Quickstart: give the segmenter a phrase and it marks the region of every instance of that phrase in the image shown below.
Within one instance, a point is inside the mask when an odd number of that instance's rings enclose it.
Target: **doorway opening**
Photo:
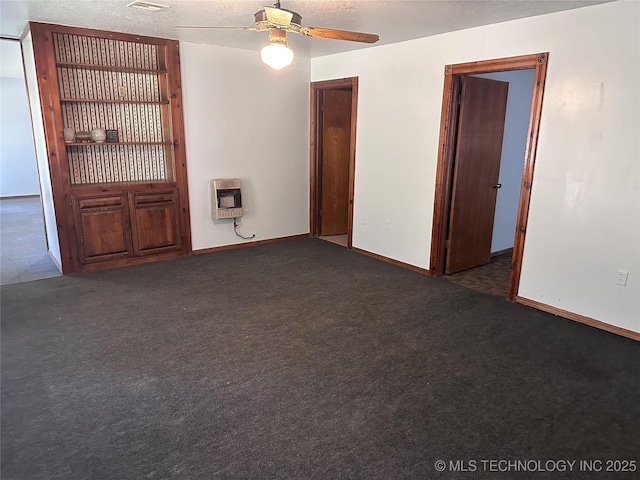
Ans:
[[[431,273],[437,276],[465,270],[481,265],[491,266],[491,251],[502,255],[494,256],[504,268],[509,265],[506,299],[514,302],[518,289],[524,244],[546,72],[548,53],[537,54],[446,66],[437,171],[431,255]],[[497,193],[501,185],[498,181],[505,114],[507,90],[499,81],[477,78],[475,75],[533,69],[533,82],[520,183],[512,249],[507,248],[496,251],[492,247],[492,239]],[[482,276],[476,272],[475,282],[482,282]],[[486,110],[495,110],[486,117]],[[497,156],[497,161],[489,159]]]
[[[2,108],[0,112],[0,165],[0,250],[0,285],[6,285],[62,275],[48,253],[49,247],[44,221],[44,215],[39,176],[35,153],[33,134],[21,47],[19,40],[1,38],[0,43],[3,54],[3,62],[0,74],[0,96],[2,100]]]
[[[356,123],[358,88],[358,77],[352,77],[311,83],[310,126],[310,234],[348,248],[352,248]]]

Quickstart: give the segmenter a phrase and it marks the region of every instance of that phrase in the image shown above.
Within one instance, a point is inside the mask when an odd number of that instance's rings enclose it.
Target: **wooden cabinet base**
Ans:
[[[105,269],[121,267],[147,263],[151,263],[156,261],[167,260],[183,256],[183,254],[179,252],[168,252],[170,253],[158,254],[152,256],[136,257],[130,257],[122,259],[83,264],[80,269],[72,273],[77,273],[101,270]]]
[[[182,245],[178,189],[174,187],[161,189],[151,188],[142,190],[130,189],[108,192],[104,186],[100,192],[88,189],[73,194],[72,201],[75,217],[75,226],[79,264],[79,271],[92,270],[164,258],[171,258],[189,253]]]

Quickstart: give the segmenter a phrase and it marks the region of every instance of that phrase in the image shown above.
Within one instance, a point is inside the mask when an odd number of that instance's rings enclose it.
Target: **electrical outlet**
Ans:
[[[386,220],[385,223],[385,229],[386,231],[390,231],[391,227],[391,222],[388,220]]]
[[[365,215],[363,215],[362,219],[362,223],[363,225],[367,225],[367,216]]]
[[[617,273],[616,285],[625,287],[627,283],[628,277],[629,272],[620,270]]]

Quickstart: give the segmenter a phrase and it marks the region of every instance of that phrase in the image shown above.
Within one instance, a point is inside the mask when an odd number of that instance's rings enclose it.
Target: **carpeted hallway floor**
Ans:
[[[23,198],[0,199],[0,284],[5,285],[58,276],[62,275],[48,254],[45,235],[41,203],[39,197],[23,197]]]
[[[112,270],[3,286],[2,291],[2,478],[6,480],[41,479],[275,479],[608,478],[581,472],[436,472],[436,461],[498,460],[638,460],[640,447],[640,347],[639,343],[481,293],[379,261],[319,239],[294,240]],[[614,473],[609,478],[633,478],[630,474]]]

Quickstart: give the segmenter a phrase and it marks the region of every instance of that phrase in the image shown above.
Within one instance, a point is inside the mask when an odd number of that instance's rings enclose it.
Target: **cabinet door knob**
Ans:
[[[498,189],[502,187],[501,183],[498,183],[494,185],[493,184],[493,188]]]

